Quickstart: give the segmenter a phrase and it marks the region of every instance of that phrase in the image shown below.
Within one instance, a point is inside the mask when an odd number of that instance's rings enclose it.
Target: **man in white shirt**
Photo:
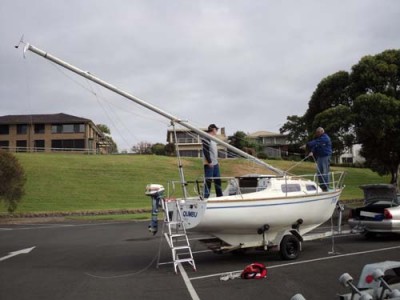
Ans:
[[[218,150],[216,142],[209,139],[202,139],[203,153],[204,174],[205,178],[204,195],[205,199],[209,197],[212,183],[213,180],[214,182],[217,197],[223,196],[221,186],[220,171],[218,161]],[[208,127],[207,133],[215,137],[218,131],[218,127],[214,124],[210,124]]]

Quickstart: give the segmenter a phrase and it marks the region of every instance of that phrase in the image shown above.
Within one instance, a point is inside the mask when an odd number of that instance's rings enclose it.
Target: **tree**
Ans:
[[[144,141],[142,142],[140,142],[131,148],[131,151],[136,154],[151,154],[152,152],[151,150],[152,144],[148,142]]]
[[[260,152],[262,151],[262,147],[260,143],[257,140],[249,138],[245,132],[241,131],[237,131],[233,135],[228,137],[229,144],[251,155],[255,156],[264,155]],[[231,152],[230,155],[232,154]]]
[[[241,150],[245,147],[249,146],[248,145],[246,137],[247,137],[246,133],[245,133],[242,131],[238,131],[234,133],[234,135],[228,137],[229,143],[230,144],[235,147]]]
[[[165,147],[165,155],[170,156],[174,156],[175,154],[175,144],[173,143],[168,143]]]
[[[398,106],[400,102],[400,50],[387,50],[379,54],[372,56],[366,56],[361,59],[360,62],[352,67],[351,80],[351,88],[352,96],[358,104],[353,106],[353,113],[355,117],[355,129],[357,133],[357,138],[362,145],[361,154],[366,158],[368,166],[379,174],[391,174],[391,183],[396,184],[396,180],[398,176],[399,165],[398,160],[400,148],[398,137],[399,121],[400,115],[398,110]]]
[[[306,129],[306,125],[304,117],[300,117],[296,115],[292,115],[287,117],[287,121],[280,129],[280,133],[283,134],[287,133],[288,141],[292,144],[304,144],[306,141],[308,137],[308,133]]]
[[[161,143],[156,143],[151,146],[151,153],[158,155],[166,155],[165,145]]]
[[[328,131],[325,125],[330,124],[331,120],[329,116],[335,112],[333,109],[330,113],[321,116],[317,116],[327,110],[332,109],[338,106],[342,106],[349,107],[352,102],[350,95],[350,76],[348,72],[344,71],[339,71],[322,79],[313,93],[308,104],[308,108],[303,116],[292,115],[287,117],[287,121],[280,129],[281,134],[285,133],[288,134],[288,140],[292,143],[299,144],[303,144],[314,135],[315,129],[320,126],[325,128],[330,135],[334,132]],[[338,154],[346,147],[337,143]],[[346,124],[344,127],[348,127]],[[336,123],[336,128],[338,127]]]
[[[400,164],[400,100],[378,93],[377,94],[365,95],[358,97],[354,103],[353,111],[355,116],[355,125],[358,141],[362,144],[361,153],[366,160],[366,164],[374,171],[381,175],[391,174],[391,184],[397,184],[398,172]]]
[[[320,113],[316,115],[314,120],[312,124],[312,128],[323,127],[327,133],[328,132],[332,142],[332,147],[335,155],[339,155],[343,153],[346,149],[350,149],[354,143],[355,139],[354,126],[353,127],[354,119],[353,112],[349,106],[341,105],[341,104],[335,107],[329,108]]]
[[[321,80],[310,99],[306,113],[302,117],[296,116],[290,116],[280,132],[287,132],[292,140],[302,140],[305,130],[310,137],[317,126],[323,126],[331,137],[336,154],[340,155],[345,149],[356,143],[362,144],[361,154],[366,160],[367,166],[382,175],[391,174],[391,182],[396,183],[400,166],[398,162],[399,151],[398,131],[400,114],[397,107],[400,102],[400,50],[388,50],[373,56],[369,55],[362,58],[357,64],[353,65],[350,73],[340,71]]]
[[[113,140],[111,136],[111,132],[108,126],[104,124],[97,124],[98,129],[104,134],[104,140],[109,146],[108,152],[111,153],[118,153],[118,149],[117,145]]]
[[[400,50],[387,50],[374,56],[366,56],[361,59],[360,62],[352,67],[352,71],[350,79],[352,96],[354,99],[361,95],[367,94],[380,93],[396,99],[400,101]]]
[[[110,136],[111,132],[108,126],[104,124],[98,124],[96,125],[100,131],[106,134],[109,134]]]
[[[25,172],[15,156],[8,152],[0,150],[0,201],[4,203],[10,213],[16,209],[19,202],[24,194],[24,187],[26,180]]]
[[[350,77],[348,72],[344,71],[339,71],[321,80],[316,89],[313,93],[309,102],[307,111],[303,117],[308,131],[309,133],[313,133],[316,127],[313,127],[314,119],[318,114],[328,109],[341,105],[350,106],[352,101],[350,97],[349,87],[350,83],[349,79]]]
[[[109,145],[109,153],[118,153],[118,147],[117,145],[113,140],[111,136],[107,136],[107,134],[104,138],[105,142]]]

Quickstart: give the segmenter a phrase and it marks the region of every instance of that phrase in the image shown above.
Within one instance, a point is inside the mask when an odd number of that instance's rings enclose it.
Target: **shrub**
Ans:
[[[15,211],[19,202],[24,194],[24,187],[26,180],[26,178],[24,170],[18,161],[16,157],[12,154],[3,150],[0,150],[0,201],[4,203],[10,213],[11,212]]]
[[[257,158],[262,159],[268,159],[267,153],[266,155],[264,152],[260,152],[258,153],[257,154]]]

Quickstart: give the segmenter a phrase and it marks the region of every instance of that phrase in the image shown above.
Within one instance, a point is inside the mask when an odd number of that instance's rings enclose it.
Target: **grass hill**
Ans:
[[[146,185],[150,183],[159,183],[167,187],[168,180],[178,180],[179,176],[176,158],[172,157],[149,155],[92,155],[47,153],[17,153],[16,156],[25,170],[27,177],[27,182],[25,188],[26,193],[18,207],[15,213],[74,211],[108,210],[150,208],[151,206],[149,198],[144,194]],[[345,182],[346,187],[341,200],[358,199],[363,197],[358,185],[372,183],[389,183],[389,178],[379,176],[368,169],[332,167],[332,170],[347,170]],[[260,172],[258,168],[244,160],[232,159],[220,160],[222,176],[234,176]],[[195,180],[203,175],[201,159],[197,158],[186,158],[182,160],[186,180]],[[310,162],[304,162],[289,171],[295,174],[313,174],[316,166]],[[267,162],[281,169],[286,170],[294,166],[296,162],[274,160]],[[5,207],[0,207],[0,213],[6,213]]]

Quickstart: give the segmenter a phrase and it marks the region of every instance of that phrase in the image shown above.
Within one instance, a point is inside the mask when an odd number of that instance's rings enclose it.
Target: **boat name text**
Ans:
[[[192,217],[196,218],[198,213],[193,211],[183,211],[183,217]]]

